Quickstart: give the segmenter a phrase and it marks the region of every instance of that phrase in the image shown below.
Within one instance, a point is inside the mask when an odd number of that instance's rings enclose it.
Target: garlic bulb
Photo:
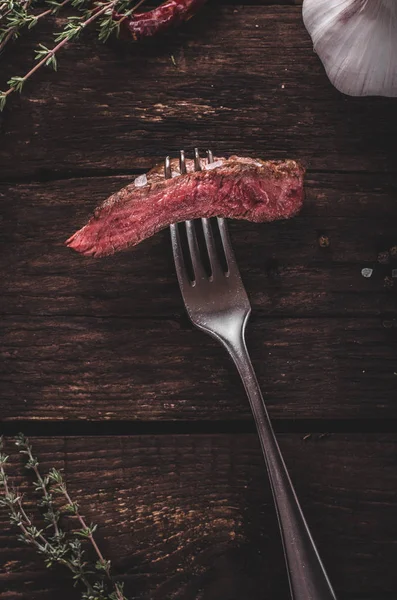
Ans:
[[[313,41],[314,49],[322,60],[329,79],[338,90],[348,95],[357,96],[377,95],[393,97],[397,97],[397,0],[303,0],[303,17],[304,23]]]

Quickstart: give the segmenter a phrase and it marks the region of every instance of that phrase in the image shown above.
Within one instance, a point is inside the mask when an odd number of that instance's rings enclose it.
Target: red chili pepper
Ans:
[[[132,36],[134,40],[139,40],[143,38],[150,37],[163,32],[170,28],[190,19],[207,0],[167,0],[162,4],[153,10],[142,13],[134,13],[125,19],[121,13],[114,13],[112,17],[116,20],[122,20],[121,27]]]

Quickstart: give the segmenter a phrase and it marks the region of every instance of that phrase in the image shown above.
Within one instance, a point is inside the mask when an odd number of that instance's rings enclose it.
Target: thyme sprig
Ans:
[[[21,93],[26,82],[32,76],[43,66],[47,66],[57,70],[57,53],[70,42],[77,39],[84,30],[95,22],[97,25],[98,39],[105,43],[112,34],[119,35],[121,23],[137,9],[146,0],[140,0],[135,4],[130,0],[45,0],[46,9],[38,12],[37,6],[38,0],[0,0],[0,53],[12,39],[17,39],[25,29],[30,29],[36,26],[42,19],[56,15],[66,7],[70,7],[74,12],[66,17],[64,26],[62,30],[53,34],[55,44],[51,49],[39,42],[35,55],[36,64],[22,76],[13,76],[7,82],[9,87],[4,91],[0,91],[0,111],[4,110],[8,97],[14,92]],[[114,12],[119,13],[117,20],[113,18]]]
[[[45,526],[41,528],[36,526],[26,512],[23,503],[23,496],[10,482],[6,469],[9,458],[3,451],[3,439],[0,437],[0,507],[5,507],[9,512],[10,523],[18,527],[20,531],[18,539],[36,549],[44,558],[45,566],[50,567],[56,563],[63,565],[71,571],[75,584],[79,583],[83,585],[82,600],[126,600],[122,584],[112,580],[110,561],[105,559],[94,537],[97,526],[93,524],[88,525],[80,510],[78,503],[72,500],[61,472],[53,467],[45,477],[40,472],[38,459],[34,456],[30,442],[23,434],[19,434],[14,441],[20,453],[26,457],[25,468],[32,471],[35,477],[34,487],[41,497],[38,506],[42,509]],[[66,530],[62,528],[61,521],[65,514],[77,518],[79,526],[77,530]],[[89,541],[95,552],[97,559],[95,565],[88,561],[85,555],[84,540]],[[59,501],[65,503],[58,509]]]

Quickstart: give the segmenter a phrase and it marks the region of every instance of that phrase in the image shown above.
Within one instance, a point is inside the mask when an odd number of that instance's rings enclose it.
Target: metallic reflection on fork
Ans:
[[[250,302],[242,282],[231,244],[225,220],[217,218],[227,269],[223,268],[221,258],[216,246],[214,233],[210,220],[202,218],[201,222],[211,271],[210,276],[206,271],[201,254],[194,221],[187,221],[183,224],[174,224],[170,226],[173,252],[177,275],[186,310],[193,324],[222,343],[232,358],[242,378],[256,423],[276,507],[283,544],[291,592],[293,600],[337,600],[309,530],[278,445],[245,343],[245,329],[251,310]],[[180,151],[180,175],[187,172],[185,154]],[[165,178],[172,178],[170,158],[165,158]],[[179,227],[185,227],[188,245],[183,249]],[[194,167],[196,171],[201,170],[200,154],[195,148]],[[184,256],[189,256],[193,270],[193,276],[189,274]],[[208,150],[207,157],[209,163],[213,162],[213,154]]]

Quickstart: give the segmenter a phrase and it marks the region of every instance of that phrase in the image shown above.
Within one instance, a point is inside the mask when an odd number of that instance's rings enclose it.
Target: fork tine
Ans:
[[[238,266],[236,261],[232,247],[230,238],[227,226],[225,219],[218,217],[217,219],[220,232],[225,255],[228,267],[228,274],[236,275],[240,277]]]
[[[195,171],[200,171],[202,170],[201,165],[199,153],[198,148],[195,148],[194,151],[194,165]]]
[[[216,277],[222,274],[223,270],[219,259],[215,243],[212,226],[211,224],[211,220],[207,218],[202,218],[202,222],[205,239],[212,272],[212,277]],[[207,150],[207,160],[209,164],[214,162],[213,154],[211,150]]]
[[[207,278],[205,271],[203,267],[199,249],[194,221],[189,220],[185,222],[189,249],[192,264],[196,281],[200,279]]]
[[[223,274],[223,270],[219,259],[216,247],[214,238],[213,231],[210,219],[206,218],[202,218],[202,222],[204,235],[206,243],[207,249],[208,254],[211,267],[212,277],[215,278]]]
[[[182,292],[190,284],[183,255],[178,226],[178,224],[171,224],[170,227],[171,240],[174,259],[178,281]],[[166,156],[164,164],[164,174],[166,179],[170,179],[172,176],[172,170],[169,156]],[[184,154],[181,150],[181,168],[182,166],[182,156],[184,164]]]
[[[199,249],[194,221],[189,220],[185,222],[188,243],[191,260],[194,272],[195,280],[203,279],[207,277],[203,267]],[[199,154],[198,148],[194,148],[194,167],[195,171],[201,171],[200,155]],[[182,152],[181,155],[182,158]]]
[[[170,228],[172,247],[174,259],[178,281],[181,289],[182,293],[186,290],[187,286],[190,286],[190,281],[188,276],[183,254],[179,231],[178,224],[171,224]]]
[[[180,167],[180,173],[182,174],[186,174],[187,172],[185,157],[185,153],[184,150],[180,150],[180,157],[179,161]]]
[[[168,179],[172,178],[172,174],[170,161],[170,157],[168,155],[165,159],[164,168],[164,174],[166,179]]]

